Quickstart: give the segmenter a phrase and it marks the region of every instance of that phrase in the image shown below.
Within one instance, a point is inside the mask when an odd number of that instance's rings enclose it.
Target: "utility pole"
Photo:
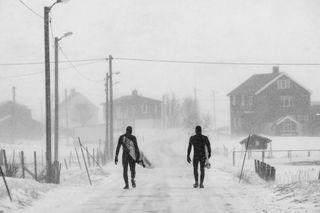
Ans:
[[[65,89],[65,112],[66,126],[66,130],[67,142],[69,145],[69,133],[68,135],[69,131],[69,122],[68,118],[69,120],[68,115],[68,98],[67,89]]]
[[[109,86],[108,82],[109,80],[109,76],[107,72],[106,75],[106,79],[105,88],[106,96],[105,113],[105,117],[106,127],[105,125],[106,130],[105,147],[104,151],[105,159],[107,159],[111,156],[111,152],[109,144]]]
[[[54,40],[55,42],[55,46],[54,44],[55,50],[55,100],[55,117],[54,136],[54,146],[55,144],[54,151],[54,160],[57,161],[58,161],[58,155],[59,137],[59,87],[59,83],[58,64],[58,44],[59,40],[56,36]]]
[[[112,66],[112,61],[113,59],[111,55],[109,55],[109,75],[110,85],[109,83],[110,89],[110,154],[111,152],[110,158],[113,159],[113,152],[114,148],[113,139],[113,84],[112,77],[113,79]]]
[[[16,87],[13,86],[12,89],[12,100],[11,117],[11,142],[14,143],[15,141],[15,116],[16,118],[15,113],[16,97]]]
[[[48,183],[52,182],[52,167],[51,146],[51,112],[50,91],[50,60],[49,39],[49,13],[52,6],[50,7],[44,7],[44,28],[45,60],[45,92],[46,114],[46,182]]]

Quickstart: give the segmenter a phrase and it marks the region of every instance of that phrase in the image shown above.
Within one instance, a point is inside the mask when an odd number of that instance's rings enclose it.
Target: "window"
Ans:
[[[281,106],[284,107],[292,107],[293,105],[293,100],[292,96],[280,96],[281,102]]]
[[[260,146],[260,141],[255,141],[255,145],[256,147]]]
[[[243,95],[241,95],[241,106],[245,106],[245,96]]]
[[[231,97],[231,103],[234,107],[236,104],[236,96],[234,95],[232,96]]]
[[[253,105],[253,96],[248,96],[248,105]]]
[[[290,80],[288,79],[280,79],[282,80],[278,80],[277,83],[277,88],[280,89],[286,89],[290,88],[291,84]]]
[[[283,133],[292,133],[296,131],[296,128],[295,123],[291,122],[293,121],[288,120],[284,121],[281,125],[282,134]]]
[[[148,112],[148,105],[144,104],[146,105],[141,105],[141,112],[145,114],[146,113]]]

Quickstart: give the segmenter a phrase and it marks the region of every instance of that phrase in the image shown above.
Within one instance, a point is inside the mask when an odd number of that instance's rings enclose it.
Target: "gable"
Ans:
[[[272,85],[277,83],[278,80],[287,79],[289,79],[292,83],[291,82],[291,86],[293,82],[295,84],[299,87],[304,90],[308,93],[312,93],[309,90],[304,87],[291,77],[288,74],[284,73],[280,73],[282,74],[278,76],[273,79],[263,86],[258,90],[255,93],[255,95],[258,95],[259,94],[268,88]]]

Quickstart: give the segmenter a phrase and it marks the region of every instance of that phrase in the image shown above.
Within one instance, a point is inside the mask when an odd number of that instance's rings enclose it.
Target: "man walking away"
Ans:
[[[196,134],[196,135],[190,137],[189,144],[187,152],[187,163],[191,163],[190,155],[192,147],[193,145],[193,153],[194,153],[193,157],[193,161],[194,177],[195,181],[194,188],[196,188],[199,186],[198,177],[198,166],[200,162],[200,188],[204,188],[203,181],[204,181],[205,173],[205,161],[208,156],[208,160],[211,156],[211,148],[209,140],[207,136],[202,135],[202,131],[200,126],[196,126],[195,130]],[[206,148],[208,153],[207,157],[206,155]]]
[[[123,149],[122,155],[123,175],[125,185],[124,189],[129,189],[128,178],[128,165],[129,165],[131,173],[131,178],[132,188],[136,187],[135,176],[136,175],[135,168],[135,163],[139,161],[140,155],[139,157],[140,154],[136,138],[132,133],[132,128],[133,127],[129,126],[126,129],[126,133],[120,136],[118,142],[116,150],[115,159],[115,163],[117,166],[118,160],[118,156],[121,144]]]

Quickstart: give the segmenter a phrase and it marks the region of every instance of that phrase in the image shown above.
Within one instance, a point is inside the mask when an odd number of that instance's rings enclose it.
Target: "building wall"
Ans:
[[[231,130],[232,134],[260,133],[264,133],[268,134],[277,132],[271,124],[281,117],[289,115],[296,120],[301,123],[301,127],[299,129],[299,134],[305,133],[308,124],[310,111],[310,93],[293,81],[291,80],[290,88],[286,89],[277,89],[277,80],[263,91],[257,95],[251,94],[250,93],[238,95],[236,97],[236,105],[232,105],[233,97],[230,95]],[[282,107],[281,96],[293,96],[293,106],[289,107]],[[278,80],[288,79],[284,76]],[[243,105],[241,100],[245,100]],[[248,104],[252,102],[252,106]]]

